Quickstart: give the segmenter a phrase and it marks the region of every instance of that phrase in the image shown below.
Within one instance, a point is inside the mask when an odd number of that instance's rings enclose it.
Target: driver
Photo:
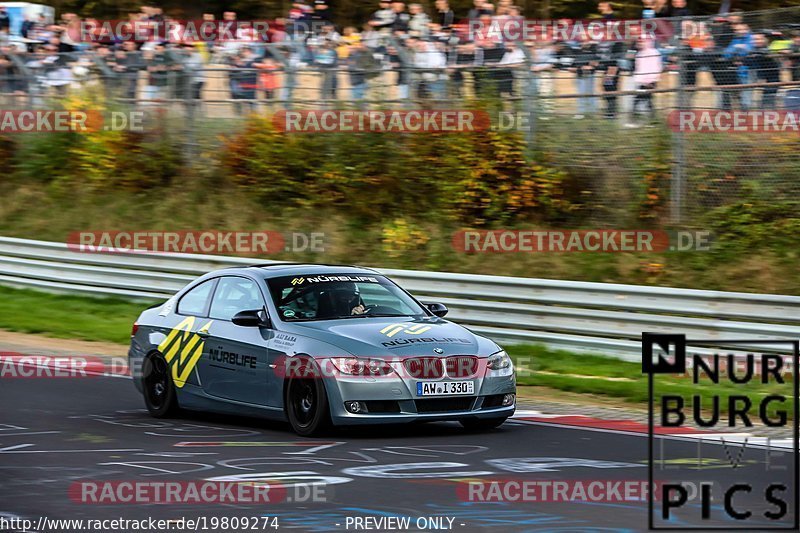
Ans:
[[[359,287],[353,282],[339,282],[330,292],[337,309],[345,310],[351,315],[358,315],[365,314],[367,310],[362,301],[360,295]]]

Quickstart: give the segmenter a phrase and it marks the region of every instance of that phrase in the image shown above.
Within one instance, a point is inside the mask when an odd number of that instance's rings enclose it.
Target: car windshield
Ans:
[[[407,294],[383,276],[369,275],[327,274],[321,275],[286,276],[267,280],[271,295],[280,316],[285,321],[302,321],[380,317],[388,317],[427,316],[425,310]]]

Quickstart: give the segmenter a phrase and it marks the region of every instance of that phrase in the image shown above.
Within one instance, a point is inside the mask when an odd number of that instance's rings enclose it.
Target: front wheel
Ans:
[[[169,366],[161,355],[153,355],[146,358],[143,363],[143,390],[145,402],[147,409],[152,416],[158,418],[167,418],[177,413],[179,409],[176,390],[170,371]]]
[[[300,379],[292,378],[286,389],[285,405],[288,420],[292,428],[298,435],[307,437],[319,435],[330,429],[331,423],[328,400],[324,385],[320,378],[304,378]]]
[[[501,418],[478,419],[468,419],[460,420],[461,425],[466,429],[470,430],[483,431],[494,429],[502,425],[506,421],[508,417],[499,417]]]

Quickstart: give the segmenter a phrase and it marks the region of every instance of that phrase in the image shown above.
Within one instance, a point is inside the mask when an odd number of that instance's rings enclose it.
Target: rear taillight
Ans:
[[[134,322],[132,327],[131,336],[132,337],[134,337],[138,331],[139,327],[138,323]]]

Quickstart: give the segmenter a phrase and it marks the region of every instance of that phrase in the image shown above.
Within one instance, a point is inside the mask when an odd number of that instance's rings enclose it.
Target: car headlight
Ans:
[[[512,361],[505,351],[501,351],[497,353],[492,355],[488,358],[487,365],[488,370],[500,370],[508,368],[512,366]]]
[[[331,362],[336,369],[342,373],[348,375],[371,376],[379,376],[386,375],[392,372],[392,366],[385,361],[378,359],[368,359],[352,357],[342,357],[340,358],[332,358]]]

